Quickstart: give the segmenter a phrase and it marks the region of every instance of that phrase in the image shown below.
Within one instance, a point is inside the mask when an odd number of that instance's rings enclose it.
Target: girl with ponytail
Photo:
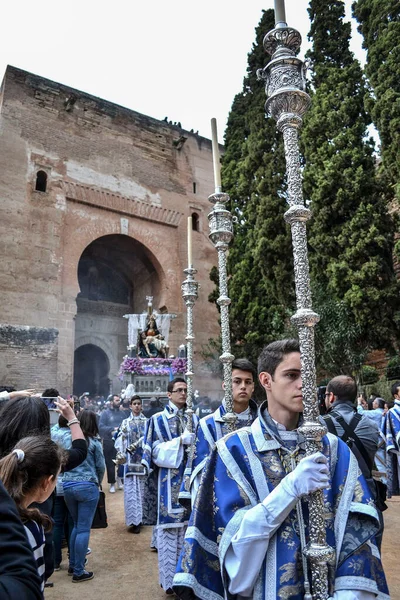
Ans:
[[[42,592],[44,588],[44,577],[45,567],[43,553],[45,540],[44,533],[52,528],[52,519],[35,508],[30,508],[31,504],[35,502],[43,503],[54,490],[59,472],[65,461],[65,452],[47,436],[40,436],[23,437],[9,454],[0,460],[0,478],[8,492],[15,502],[22,520],[35,557],[39,575],[42,581]]]

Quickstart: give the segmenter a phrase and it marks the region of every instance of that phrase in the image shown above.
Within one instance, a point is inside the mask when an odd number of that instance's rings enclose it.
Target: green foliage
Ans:
[[[373,121],[378,130],[381,139],[382,171],[392,189],[392,194],[397,194],[397,200],[400,200],[400,15],[399,0],[359,0],[353,3],[353,12],[359,23],[358,28],[364,39],[363,46],[367,51],[367,63],[365,69],[373,90],[373,95],[368,95],[366,104],[371,113]]]
[[[234,99],[225,135],[225,150],[222,173],[223,189],[231,196],[231,209],[237,220],[234,239],[230,249],[228,261],[229,283],[229,294],[232,300],[230,315],[233,351],[236,356],[246,356],[255,362],[262,347],[269,342],[281,336],[293,304],[293,292],[290,232],[282,217],[285,211],[285,164],[282,137],[277,133],[275,121],[266,118],[264,110],[265,96],[263,83],[257,80],[256,71],[265,65],[268,59],[261,43],[265,34],[274,27],[273,10],[265,11],[256,30],[256,40],[248,57],[248,67],[242,90]]]
[[[301,140],[306,163],[304,174],[304,195],[311,203],[313,215],[309,228],[310,264],[312,280],[333,301],[339,302],[336,309],[346,311],[345,321],[351,325],[354,345],[359,348],[390,348],[394,338],[398,335],[397,314],[399,309],[397,281],[393,270],[392,253],[394,238],[394,222],[389,214],[386,189],[376,175],[373,141],[365,138],[369,119],[364,107],[367,90],[360,65],[349,49],[350,25],[344,22],[344,3],[340,0],[311,0],[309,11],[311,24],[310,37],[314,45],[308,55],[312,62],[312,106],[305,119]],[[335,351],[338,356],[342,353],[340,344]]]
[[[391,358],[390,358],[387,364],[387,370],[386,374],[388,380],[396,380],[400,379],[400,357],[397,355]]]
[[[379,380],[379,374],[376,368],[372,366],[368,365],[363,365],[361,369],[360,378],[361,385],[369,384],[373,384]]]
[[[376,383],[370,384],[363,386],[363,390],[366,398],[368,398],[371,394],[375,394],[377,396],[383,398],[387,402],[392,401],[391,385],[386,378],[382,377]]]
[[[343,300],[338,300],[325,293],[325,289],[315,286],[313,293],[313,304],[321,319],[315,329],[316,364],[318,372],[325,372],[331,377],[342,374],[348,374],[358,378],[361,367],[371,349],[363,340],[361,327],[354,320],[353,314]]]
[[[219,357],[222,353],[222,349],[221,340],[217,339],[210,338],[207,344],[203,345],[201,351],[201,355],[207,368],[208,368],[210,372],[222,378],[223,374],[223,367],[222,363],[219,359]]]

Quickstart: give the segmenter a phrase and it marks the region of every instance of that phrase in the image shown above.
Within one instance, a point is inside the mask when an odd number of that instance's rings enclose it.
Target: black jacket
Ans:
[[[5,489],[0,481],[0,600],[42,600],[41,584],[33,554],[15,504]]]
[[[100,418],[99,427],[100,437],[104,440],[112,440],[112,433],[114,429],[120,426],[125,417],[124,411],[119,410],[119,408],[115,409],[109,408],[102,412]]]

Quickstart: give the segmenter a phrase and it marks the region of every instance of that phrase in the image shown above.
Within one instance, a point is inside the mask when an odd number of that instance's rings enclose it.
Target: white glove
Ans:
[[[290,473],[282,480],[281,484],[288,493],[297,498],[301,497],[322,489],[327,489],[330,484],[330,477],[327,458],[320,452],[318,452],[302,459],[294,470]]]
[[[182,445],[186,445],[187,446],[191,445],[194,441],[195,437],[195,434],[188,431],[187,427],[182,434],[181,437],[181,441]]]

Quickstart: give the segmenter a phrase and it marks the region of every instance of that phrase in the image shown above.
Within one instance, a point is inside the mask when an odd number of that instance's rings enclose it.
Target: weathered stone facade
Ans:
[[[213,285],[209,279],[209,270],[216,261],[216,253],[208,237],[207,214],[211,206],[206,197],[213,191],[212,151],[209,140],[149,117],[18,69],[8,66],[0,93],[0,278],[2,294],[0,325],[0,383],[18,386],[56,386],[63,394],[72,392],[74,351],[84,345],[95,346],[106,354],[113,390],[120,389],[116,374],[127,344],[127,322],[122,316],[128,312],[142,312],[146,307],[146,294],[154,297],[154,308],[178,314],[171,327],[170,348],[175,355],[185,336],[185,310],[180,288],[187,259],[186,235],[187,217],[194,214],[199,231],[193,231],[193,254],[200,284],[200,296],[195,308],[196,326],[195,361],[198,367],[195,385],[203,394],[219,389],[220,385],[201,366],[200,347],[218,332],[217,310],[207,301]],[[20,331],[32,331],[24,336]]]

